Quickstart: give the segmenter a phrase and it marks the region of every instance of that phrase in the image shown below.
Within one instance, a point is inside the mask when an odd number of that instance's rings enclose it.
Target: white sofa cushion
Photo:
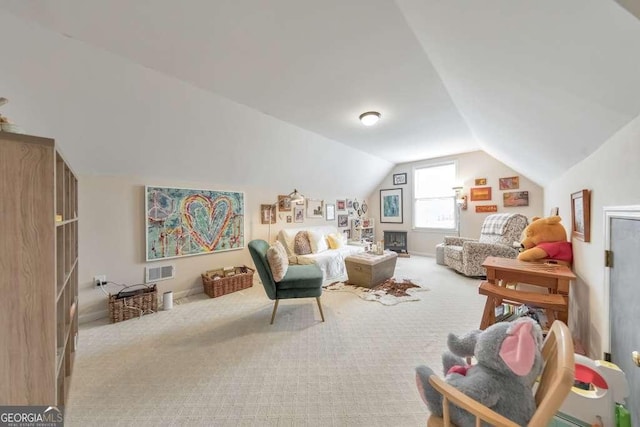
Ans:
[[[312,253],[318,253],[323,252],[329,249],[327,239],[327,235],[320,231],[309,230],[307,234],[310,242]]]

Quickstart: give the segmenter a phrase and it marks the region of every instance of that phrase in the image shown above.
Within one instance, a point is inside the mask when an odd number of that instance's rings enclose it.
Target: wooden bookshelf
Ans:
[[[0,236],[0,306],[0,405],[66,405],[76,348],[78,327],[78,217],[77,178],[60,153],[53,139],[0,132],[0,177],[1,211]]]

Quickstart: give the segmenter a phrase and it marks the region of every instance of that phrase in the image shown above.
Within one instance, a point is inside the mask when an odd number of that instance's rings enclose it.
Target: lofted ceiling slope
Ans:
[[[17,16],[213,92],[284,121],[394,163],[460,153],[480,148],[542,185],[587,156],[640,112],[640,21],[613,0],[543,0],[532,2],[505,0],[472,1],[468,0],[348,0],[303,1],[297,0],[241,0],[227,1],[187,0],[177,3],[172,0],[20,0],[0,0],[0,7]],[[366,110],[379,110],[384,116],[377,126],[366,129],[356,119]]]

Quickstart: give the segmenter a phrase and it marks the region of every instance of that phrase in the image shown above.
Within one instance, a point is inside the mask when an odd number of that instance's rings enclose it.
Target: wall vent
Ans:
[[[175,274],[175,265],[165,265],[167,266],[147,267],[145,269],[145,283],[155,282],[174,278]]]

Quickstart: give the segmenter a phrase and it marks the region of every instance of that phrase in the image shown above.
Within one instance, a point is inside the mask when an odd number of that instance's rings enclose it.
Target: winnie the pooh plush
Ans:
[[[535,261],[545,259],[553,260],[568,264],[572,263],[572,249],[571,242],[567,242],[567,234],[561,222],[561,217],[556,215],[544,218],[533,217],[531,222],[524,230],[521,245],[524,250],[519,254],[517,258],[524,261]]]

